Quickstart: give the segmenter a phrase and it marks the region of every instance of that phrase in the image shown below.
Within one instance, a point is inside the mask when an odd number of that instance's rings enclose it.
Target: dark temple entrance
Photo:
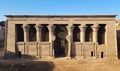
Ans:
[[[66,38],[67,32],[66,25],[55,25],[56,27],[54,31],[54,33],[56,37],[55,41],[54,42],[54,53],[55,57],[65,57],[66,55],[67,49],[67,45],[68,47]]]

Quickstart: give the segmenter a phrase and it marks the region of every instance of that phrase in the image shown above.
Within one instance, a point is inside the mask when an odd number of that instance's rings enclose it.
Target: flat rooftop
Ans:
[[[7,17],[116,17],[118,15],[114,14],[109,14],[111,15],[104,14],[106,15],[100,14],[102,15],[4,15]]]

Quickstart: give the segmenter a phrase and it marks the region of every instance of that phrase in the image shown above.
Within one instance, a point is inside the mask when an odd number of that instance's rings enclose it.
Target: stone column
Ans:
[[[86,28],[85,24],[81,24],[83,25],[79,26],[80,30],[80,38],[81,42],[85,42],[85,34]]]
[[[41,47],[39,46],[39,42],[41,42],[41,24],[36,24],[35,29],[36,27],[36,36],[37,48],[37,56],[41,57]]]
[[[99,25],[98,24],[94,24],[92,27],[93,31],[93,42],[97,43],[98,41],[98,33]]]
[[[53,57],[54,57],[54,52],[53,47],[54,49],[53,44],[55,43],[53,43],[55,39],[54,32],[55,26],[52,25],[54,24],[51,24],[47,26],[49,31],[49,36],[50,48],[50,56]]]
[[[26,43],[27,42],[29,42],[29,29],[31,27],[27,24],[23,24],[22,28],[23,26],[24,36],[24,54],[28,54],[28,48],[27,50],[28,47]]]
[[[97,47],[98,37],[98,33],[99,25],[98,24],[94,24],[92,27],[93,31],[93,42],[95,43],[94,46],[94,55],[93,59],[96,59],[97,55]]]
[[[70,59],[71,49],[73,41],[73,30],[74,28],[72,24],[70,24],[67,26],[66,27],[68,31],[68,36],[67,34],[66,38],[68,42],[68,48],[66,57],[69,59]]]
[[[41,25],[40,24],[36,24],[35,29],[36,27],[36,32],[37,42],[40,42],[41,40]]]
[[[54,41],[55,40],[54,33],[55,25],[54,27],[52,23],[51,25],[49,25],[47,26],[49,31],[49,42]]]
[[[22,28],[23,26],[24,36],[24,42],[28,42],[29,40],[29,28],[28,24],[23,24]]]

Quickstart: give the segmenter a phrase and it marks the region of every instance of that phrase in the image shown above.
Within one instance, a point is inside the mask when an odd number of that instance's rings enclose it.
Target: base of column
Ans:
[[[92,57],[93,60],[94,58],[94,60],[98,58],[96,57]]]
[[[67,55],[66,59],[69,60],[72,58],[68,56]]]
[[[47,56],[43,56],[38,59],[49,60],[53,60],[54,58],[55,57]]]
[[[83,56],[76,56],[75,59],[85,59],[85,57]]]

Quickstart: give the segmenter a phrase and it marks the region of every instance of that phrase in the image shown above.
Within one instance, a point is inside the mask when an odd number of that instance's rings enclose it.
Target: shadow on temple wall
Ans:
[[[21,57],[20,57],[16,55],[15,54],[15,53],[7,51],[3,59],[0,59],[0,71],[53,71],[55,67],[54,63],[53,62],[48,60],[48,61],[43,60],[45,61],[35,61],[35,59],[38,59],[34,56],[28,55],[21,55]]]
[[[0,64],[0,71],[53,71],[55,67],[54,63],[53,62],[48,60],[49,61],[44,61],[46,60],[42,61],[35,61],[35,59],[38,59],[34,56],[26,55],[22,55],[22,57],[20,58],[13,53],[11,52],[7,52],[4,59],[2,59],[2,63],[1,63]],[[0,59],[0,63],[1,61]]]
[[[20,53],[22,52],[18,51],[17,52],[17,53],[12,52],[8,51],[5,49],[4,48],[4,52],[5,50],[3,58],[0,58],[0,71],[53,71],[55,67],[54,63],[53,62],[48,60],[48,61],[43,60],[45,61],[35,61],[37,58],[35,56],[29,55],[24,55]],[[2,50],[3,52],[3,49]]]
[[[32,61],[22,64],[17,64],[13,66],[12,67],[11,69],[14,71],[17,69],[20,71],[53,71],[54,67],[55,67],[53,62],[47,61]],[[13,69],[14,69],[15,70],[13,70]]]
[[[118,59],[120,59],[120,30],[117,30],[117,49]]]
[[[75,45],[76,44],[72,43],[71,53],[72,51],[71,56],[71,58],[75,58],[76,54],[76,50]]]

